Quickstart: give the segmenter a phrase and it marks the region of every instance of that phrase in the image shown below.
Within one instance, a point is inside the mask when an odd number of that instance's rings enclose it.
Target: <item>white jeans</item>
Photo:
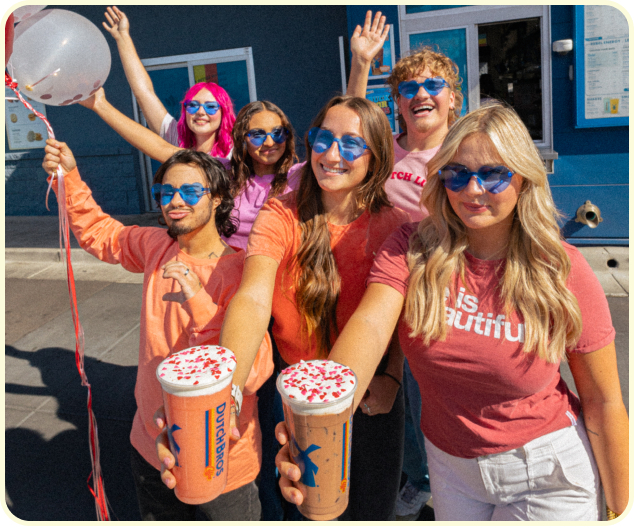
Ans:
[[[465,459],[446,454],[425,438],[435,519],[440,521],[517,520],[535,521],[558,520],[580,520],[595,521],[601,518],[601,486],[597,467],[582,419],[574,425],[540,437],[519,448],[510,451],[482,456],[474,459]]]

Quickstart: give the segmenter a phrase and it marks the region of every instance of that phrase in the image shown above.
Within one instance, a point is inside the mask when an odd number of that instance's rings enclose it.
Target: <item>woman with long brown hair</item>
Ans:
[[[358,305],[376,252],[386,237],[407,220],[407,214],[390,206],[383,186],[392,171],[393,151],[389,123],[381,110],[367,100],[348,96],[340,96],[332,99],[318,114],[306,138],[307,162],[301,171],[298,191],[269,201],[261,210],[249,238],[246,263],[241,286],[226,315],[220,343],[233,350],[239,362],[233,380],[239,388],[243,385],[257,351],[256,340],[262,340],[272,314],[274,321],[272,332],[284,366],[306,360],[327,357],[336,338]],[[392,518],[400,480],[402,449],[403,397],[399,382],[402,374],[402,354],[396,343],[383,349],[384,357],[375,372],[364,401],[370,409],[366,414],[359,411],[355,414],[352,450],[350,504],[342,518],[357,520],[387,520]]]
[[[578,250],[561,240],[557,213],[541,158],[524,124],[512,109],[496,103],[479,108],[454,124],[429,166],[429,178],[420,200],[431,216],[403,226],[388,239],[377,254],[363,300],[335,344],[330,358],[353,368],[359,380],[358,390],[368,383],[371,371],[397,324],[401,346],[425,400],[420,423],[425,439],[436,520],[600,520],[603,485],[609,515],[622,513],[628,504],[628,420],[619,385],[613,329],[606,298],[596,277]],[[283,494],[288,501],[301,501],[301,493],[291,485],[299,470],[290,463],[286,446],[277,458]],[[569,363],[579,397],[568,388],[558,370],[562,360]],[[283,444],[287,439],[282,423],[277,430]]]

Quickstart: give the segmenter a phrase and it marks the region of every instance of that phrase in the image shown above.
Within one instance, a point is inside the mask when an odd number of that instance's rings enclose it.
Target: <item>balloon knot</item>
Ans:
[[[5,72],[5,85],[14,90],[17,88],[18,84],[16,80],[11,78],[8,73]]]

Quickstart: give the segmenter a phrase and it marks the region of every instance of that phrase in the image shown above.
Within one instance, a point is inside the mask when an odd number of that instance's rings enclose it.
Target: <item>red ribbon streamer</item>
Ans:
[[[71,251],[69,239],[69,229],[64,180],[64,173],[59,165],[57,170],[58,188],[57,198],[60,226],[60,249],[62,257],[66,261],[67,281],[71,311],[75,332],[75,360],[82,384],[88,388],[88,398],[87,403],[89,422],[89,441],[92,469],[91,473],[88,478],[88,487],[95,500],[97,519],[106,521],[110,520],[106,495],[101,471],[98,438],[97,423],[92,407],[92,397],[91,386],[84,371],[84,333],[79,319],[73,270],[71,260]],[[14,91],[21,102],[44,122],[47,128],[49,138],[55,139],[54,132],[46,117],[36,110],[23,97],[17,88],[18,83],[5,72],[5,85]],[[52,186],[54,175],[50,181],[46,196],[48,210],[48,196]],[[91,476],[94,484],[90,485]]]

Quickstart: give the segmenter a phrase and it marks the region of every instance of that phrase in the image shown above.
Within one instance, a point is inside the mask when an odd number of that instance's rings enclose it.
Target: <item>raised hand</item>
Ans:
[[[107,22],[103,22],[102,24],[106,31],[111,34],[116,41],[124,35],[129,35],[129,22],[126,15],[115,6],[112,7],[108,7],[105,15]]]
[[[105,90],[101,86],[96,93],[84,100],[77,102],[81,105],[91,110],[95,111],[100,103],[106,101]]]
[[[372,12],[368,10],[363,28],[358,25],[355,29],[351,38],[350,45],[353,57],[364,62],[369,63],[379,52],[389,34],[389,25],[385,25],[386,19],[379,10],[372,21]]]
[[[71,150],[65,143],[52,139],[46,140],[45,155],[42,166],[46,173],[51,175],[55,175],[57,171],[57,167],[61,165],[64,173],[65,174],[76,168],[76,162]]]

